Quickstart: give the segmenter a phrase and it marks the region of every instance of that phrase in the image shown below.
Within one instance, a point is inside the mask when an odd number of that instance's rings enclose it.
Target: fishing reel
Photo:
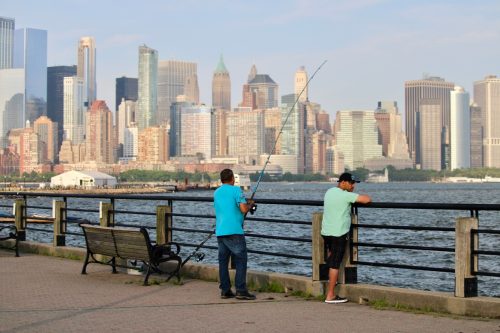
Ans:
[[[203,260],[205,256],[205,253],[201,252],[196,252],[192,254],[194,255],[193,256],[196,262],[199,262]]]
[[[257,210],[257,205],[255,203],[250,206],[250,210],[249,211],[252,216]]]

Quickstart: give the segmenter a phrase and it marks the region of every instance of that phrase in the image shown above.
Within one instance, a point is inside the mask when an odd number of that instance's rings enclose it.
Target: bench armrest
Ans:
[[[157,244],[153,246],[153,250],[154,254],[156,257],[160,257],[164,255],[177,255],[180,251],[180,245],[177,243],[173,242],[169,242],[165,244]],[[172,247],[175,246],[175,249]]]

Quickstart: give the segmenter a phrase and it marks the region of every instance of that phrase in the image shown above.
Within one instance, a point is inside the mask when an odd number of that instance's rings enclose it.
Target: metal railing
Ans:
[[[188,248],[196,247],[200,242],[200,237],[204,237],[213,231],[215,216],[204,211],[196,214],[196,210],[176,212],[178,208],[189,203],[195,206],[212,203],[212,197],[200,197],[165,195],[118,195],[39,193],[21,192],[12,197],[11,192],[0,192],[3,197],[0,208],[12,208],[4,202],[15,201],[13,218],[22,238],[28,232],[53,233],[54,246],[66,245],[66,236],[77,238],[82,236],[80,246],[84,247],[82,234],[77,227],[77,223],[84,222],[106,224],[111,226],[144,227],[156,233],[166,232],[166,239],[176,238],[175,241]],[[403,243],[391,243],[367,241],[362,239],[362,234],[370,230],[399,231],[407,233],[416,232],[443,233],[457,233],[457,227],[447,227],[359,223],[360,209],[368,215],[375,209],[382,209],[390,211],[405,209],[467,212],[471,219],[478,221],[480,211],[500,211],[500,205],[482,204],[398,203],[372,203],[368,205],[354,205],[352,211],[353,224],[351,230],[344,282],[354,284],[357,280],[356,266],[370,266],[397,269],[405,269],[447,273],[456,273],[456,267],[437,266],[425,260],[413,265],[377,260],[360,260],[359,256],[377,249],[408,250],[424,253],[433,252],[456,254],[456,246],[434,246]],[[304,226],[311,229],[306,237],[249,230],[246,235],[249,239],[280,241],[288,243],[281,252],[249,246],[248,250],[250,254],[312,262],[312,277],[319,280],[319,267],[324,261],[324,247],[315,252],[320,235],[313,225],[315,219],[295,217],[292,213],[291,218],[271,216],[257,216],[245,219],[255,225],[267,224],[271,226]],[[495,236],[500,234],[500,230],[472,228],[469,235],[470,250],[462,260],[470,262],[468,274],[474,278],[478,276],[500,277],[500,272],[479,270],[477,263],[479,256],[500,257],[500,251],[479,248],[475,240],[486,235]],[[261,199],[255,202],[261,206],[273,206],[306,207],[321,210],[324,202],[309,200],[285,200]],[[117,208],[118,202],[154,202],[159,207],[170,207],[159,216],[159,211]],[[162,218],[169,222],[162,226],[166,230],[158,230],[158,224],[130,222],[131,216]],[[72,199],[89,199],[106,201],[98,210],[93,204],[87,208],[69,204]],[[28,204],[36,197],[57,199],[58,206],[46,206],[38,204]],[[27,212],[55,210],[54,217],[39,217]],[[53,222],[53,228],[32,227],[36,220]],[[297,247],[308,248],[311,254],[290,250]],[[213,250],[218,247],[206,243],[203,248]],[[100,213],[99,221],[88,215]],[[85,216],[67,218],[67,214],[83,215]],[[184,225],[176,221],[190,221],[190,225]],[[205,226],[199,226],[198,220],[205,220]],[[473,292],[464,296],[474,296]]]

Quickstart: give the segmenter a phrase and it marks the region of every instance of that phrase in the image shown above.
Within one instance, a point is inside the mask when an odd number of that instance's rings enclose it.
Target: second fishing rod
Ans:
[[[274,141],[273,147],[269,153],[262,169],[259,174],[256,185],[253,190],[249,199],[252,203],[263,176],[266,168],[270,161],[271,157],[275,152],[277,145],[285,127],[293,111],[297,111],[295,108],[300,100],[301,97],[307,88],[309,84],[322,67],[326,64],[327,60],[324,60],[321,64],[314,72],[308,80],[300,92],[296,97],[294,104],[290,108],[287,113],[285,118],[281,125],[280,129]],[[181,267],[185,265],[190,259],[194,257],[197,261],[201,261],[204,257],[204,253],[198,252],[201,247],[212,237],[215,232],[215,225],[213,229],[209,234],[190,254],[186,259],[182,262]],[[248,213],[254,214],[256,212],[257,206],[256,204],[252,204],[249,211],[244,215],[244,220]]]

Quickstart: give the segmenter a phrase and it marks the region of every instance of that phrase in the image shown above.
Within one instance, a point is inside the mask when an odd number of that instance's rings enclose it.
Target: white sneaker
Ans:
[[[337,295],[334,299],[330,300],[325,300],[325,303],[332,304],[345,303],[349,301],[347,300],[349,299],[340,297]]]

